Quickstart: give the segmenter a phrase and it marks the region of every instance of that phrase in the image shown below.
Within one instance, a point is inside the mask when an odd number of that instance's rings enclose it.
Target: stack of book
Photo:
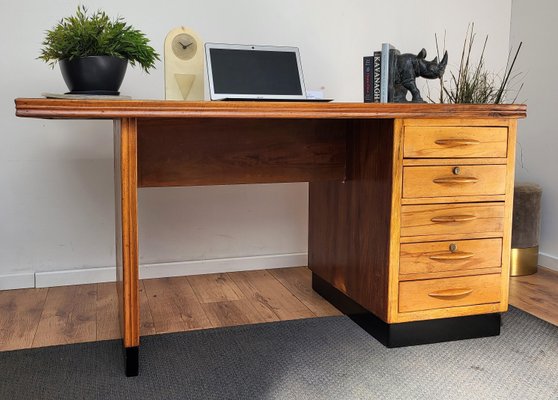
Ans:
[[[396,56],[401,53],[389,43],[383,43],[381,51],[374,52],[373,56],[369,56],[363,57],[363,65],[364,103],[379,102],[385,103],[391,102],[393,98],[395,73],[395,66]]]

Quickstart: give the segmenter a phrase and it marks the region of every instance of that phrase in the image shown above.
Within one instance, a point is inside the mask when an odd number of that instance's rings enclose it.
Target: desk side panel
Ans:
[[[138,254],[137,203],[137,193],[136,120],[125,118],[114,122],[115,198],[116,224],[116,276],[119,301],[119,311],[124,348],[139,347],[139,319]]]
[[[138,119],[138,145],[139,173],[138,182],[140,187],[207,185],[255,183],[304,182],[330,180],[343,180],[345,176],[345,143],[348,121],[344,120],[231,119],[150,119]]]
[[[388,317],[389,264],[389,249],[392,191],[392,169],[394,120],[355,120],[347,139],[347,180],[343,182],[312,182],[309,187],[309,268],[318,276],[385,321]]]

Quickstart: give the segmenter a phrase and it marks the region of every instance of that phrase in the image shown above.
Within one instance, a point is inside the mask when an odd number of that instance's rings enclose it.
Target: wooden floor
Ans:
[[[246,324],[322,316],[340,315],[339,311],[311,290],[310,271],[305,267],[145,280],[140,283],[141,318],[141,335],[145,335]],[[28,289],[0,291],[0,351],[119,338],[116,289],[114,283],[104,283],[39,289]],[[510,304],[557,325],[558,321],[558,272],[541,268],[535,276],[512,278],[510,292]]]
[[[145,335],[247,324],[323,316],[342,315],[339,311],[311,290],[311,273],[306,267],[281,269],[144,280],[140,282],[141,335]],[[116,287],[114,283],[103,283],[39,289],[27,289],[0,291],[0,351],[119,338]]]
[[[558,272],[539,266],[537,274],[521,277],[512,277],[510,283],[510,296],[509,303],[512,305],[537,317],[558,326]]]

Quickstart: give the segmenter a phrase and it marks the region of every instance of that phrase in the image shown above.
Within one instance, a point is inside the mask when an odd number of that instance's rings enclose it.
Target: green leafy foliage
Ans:
[[[114,56],[128,60],[132,66],[139,65],[145,72],[154,67],[156,60],[160,60],[159,55],[149,44],[149,39],[140,31],[127,24],[121,17],[111,20],[105,12],[100,10],[90,15],[87,14],[87,9],[83,6],[79,6],[75,15],[64,18],[53,28],[47,31],[39,58],[46,62],[53,67],[59,60],[103,55]]]

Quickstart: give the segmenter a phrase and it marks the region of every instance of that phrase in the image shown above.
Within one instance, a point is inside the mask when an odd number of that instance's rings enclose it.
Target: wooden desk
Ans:
[[[16,114],[21,117],[68,119],[112,119],[114,123],[117,272],[121,301],[120,310],[127,376],[138,374],[139,329],[137,188],[146,187],[285,182],[310,182],[309,266],[313,273],[313,287],[389,347],[499,333],[499,313],[507,310],[516,119],[526,117],[525,105],[475,105],[225,102],[127,101],[16,99]]]

